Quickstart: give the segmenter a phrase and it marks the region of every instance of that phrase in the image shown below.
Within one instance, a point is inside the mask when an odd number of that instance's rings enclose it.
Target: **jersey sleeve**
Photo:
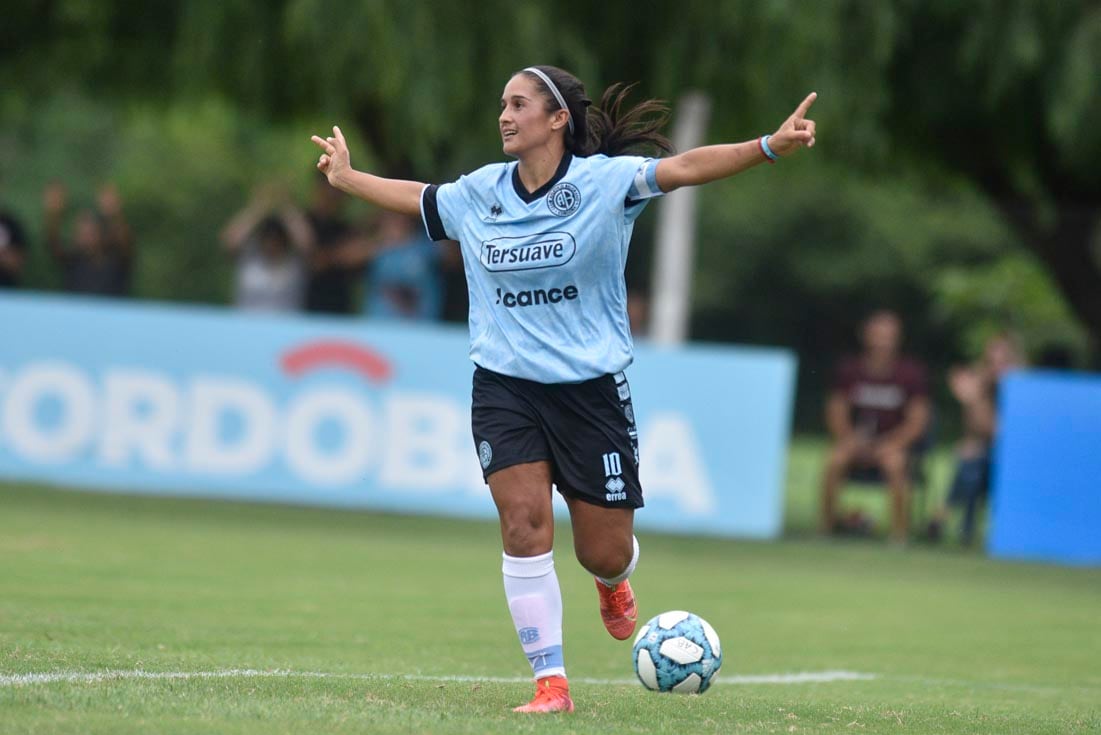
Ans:
[[[656,171],[659,159],[625,155],[605,158],[601,161],[598,177],[601,182],[601,187],[609,198],[609,206],[622,210],[624,218],[629,222],[633,222],[641,213],[649,201],[664,194],[657,184]]]
[[[645,200],[661,196],[665,193],[659,189],[656,177],[656,171],[659,159],[647,158],[642,161],[635,171],[631,184],[627,192],[626,199],[626,205],[636,204]]]
[[[428,185],[421,193],[421,213],[428,237],[433,241],[448,240],[459,240],[462,220],[469,207],[469,197],[466,191],[466,177],[461,177],[457,181],[440,185]]]

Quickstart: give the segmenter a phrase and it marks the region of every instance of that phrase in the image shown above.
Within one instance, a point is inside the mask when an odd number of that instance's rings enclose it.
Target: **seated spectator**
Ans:
[[[350,267],[365,268],[365,289],[363,312],[369,318],[432,321],[442,319],[444,296],[443,270],[461,264],[461,256],[455,243],[435,243],[426,236],[419,218],[385,211],[379,214],[377,229],[373,237],[361,240],[344,249],[344,261]]]
[[[23,228],[17,219],[9,213],[0,210],[0,288],[14,288],[19,285],[26,258],[27,243]]]
[[[963,545],[970,545],[974,539],[978,506],[989,495],[989,487],[992,444],[997,425],[996,412],[996,393],[1001,377],[1007,372],[1024,364],[1018,344],[1012,335],[1004,333],[993,336],[986,344],[981,359],[976,365],[954,367],[949,373],[948,382],[951,391],[961,407],[964,434],[957,447],[957,463],[956,472],[944,506],[939,509],[930,523],[929,534],[933,540],[939,539],[947,522],[950,508],[963,508],[963,516],[960,529],[960,540]]]
[[[73,293],[113,296],[126,296],[130,294],[134,246],[131,231],[122,211],[121,199],[114,185],[104,185],[98,193],[97,208],[81,210],[76,214],[71,243],[65,244],[62,237],[62,221],[67,205],[67,191],[63,185],[56,183],[46,188],[44,196],[46,245],[61,271],[63,290]]]
[[[310,270],[306,301],[307,311],[334,314],[351,314],[353,307],[353,295],[357,270],[345,261],[343,249],[356,234],[341,212],[348,198],[344,193],[330,185],[326,177],[319,174],[316,179],[311,204],[305,215],[313,233],[314,247],[310,260]]]
[[[313,247],[313,236],[309,225],[302,213],[293,206],[287,197],[270,188],[259,191],[245,208],[232,218],[222,231],[221,237],[224,247],[237,258],[234,302],[239,308],[256,311],[287,312],[301,310],[305,303],[307,283],[307,260]]]
[[[833,438],[822,482],[821,529],[827,533],[839,530],[838,496],[849,475],[856,470],[872,469],[880,474],[890,489],[890,536],[893,542],[906,542],[909,518],[911,450],[926,432],[930,414],[925,367],[914,360],[901,355],[902,324],[900,318],[891,311],[877,311],[867,318],[862,329],[863,354],[841,361],[826,405],[826,423]]]

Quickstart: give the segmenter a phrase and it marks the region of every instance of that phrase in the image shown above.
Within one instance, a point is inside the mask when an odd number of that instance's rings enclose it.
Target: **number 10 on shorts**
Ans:
[[[608,477],[614,477],[622,474],[621,460],[619,452],[610,452],[602,455],[605,474]]]

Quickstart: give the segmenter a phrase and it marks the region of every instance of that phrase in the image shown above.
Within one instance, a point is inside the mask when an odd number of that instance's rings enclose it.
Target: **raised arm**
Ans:
[[[312,228],[304,213],[290,201],[285,201],[277,211],[277,215],[286,229],[293,245],[300,254],[308,257],[315,251],[316,239]]]
[[[425,183],[385,178],[358,171],[351,167],[347,143],[339,127],[333,126],[333,137],[323,138],[315,135],[310,139],[323,150],[316,167],[326,175],[330,184],[344,192],[361,198],[382,208],[408,215],[420,216],[420,199]]]
[[[692,149],[659,161],[656,170],[657,182],[662,191],[669,192],[681,187],[702,184],[732,176],[771,159],[765,152],[761,139],[739,143],[705,146]],[[816,93],[811,93],[767,140],[767,148],[777,157],[788,155],[805,146],[812,147],[815,141],[815,122],[806,118],[806,114],[817,97]]]
[[[268,204],[260,197],[254,195],[248,204],[230,219],[220,232],[220,239],[224,247],[231,253],[237,253],[251,233],[270,210]]]

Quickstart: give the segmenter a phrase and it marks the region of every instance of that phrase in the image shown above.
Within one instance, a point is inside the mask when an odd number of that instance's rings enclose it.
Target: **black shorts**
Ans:
[[[562,495],[605,507],[641,508],[644,504],[638,476],[638,441],[630,390],[624,374],[607,375],[580,383],[546,384],[506,376],[477,366],[473,378],[472,405],[472,431],[484,477],[515,464],[547,460],[552,464],[553,481]]]

